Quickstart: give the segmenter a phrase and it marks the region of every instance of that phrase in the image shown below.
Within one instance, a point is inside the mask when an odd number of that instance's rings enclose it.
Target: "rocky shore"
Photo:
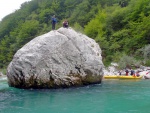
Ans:
[[[5,75],[1,72],[0,73],[0,81],[5,80],[7,80],[7,76]]]
[[[116,63],[110,63],[112,64],[108,67],[104,69],[104,76],[107,75],[119,75],[121,72],[121,75],[125,75],[126,73],[125,74],[126,69],[121,70],[119,69],[118,68],[118,64]],[[150,79],[150,67],[142,66],[138,67],[140,68],[133,69],[136,74],[138,71],[139,75],[143,76],[143,79]],[[131,69],[128,69],[129,73],[129,75],[130,77]]]
[[[1,71],[0,73],[0,77],[3,76],[7,76],[5,75],[4,75]]]

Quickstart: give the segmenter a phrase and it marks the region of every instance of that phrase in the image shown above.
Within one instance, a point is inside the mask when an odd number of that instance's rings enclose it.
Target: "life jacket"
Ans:
[[[52,18],[52,23],[56,23],[57,22],[56,18]]]

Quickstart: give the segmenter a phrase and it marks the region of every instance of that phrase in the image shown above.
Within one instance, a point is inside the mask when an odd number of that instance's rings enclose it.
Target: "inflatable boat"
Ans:
[[[105,74],[104,79],[141,79],[142,77],[143,76],[136,77],[138,76],[132,76],[120,75],[106,75]]]
[[[138,76],[118,76],[119,79],[141,79],[142,77],[143,76],[136,77]]]
[[[104,79],[118,79],[118,75],[106,75],[105,74]]]

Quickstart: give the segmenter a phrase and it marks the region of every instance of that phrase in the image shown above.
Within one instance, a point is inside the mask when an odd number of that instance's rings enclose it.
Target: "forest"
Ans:
[[[102,50],[102,56],[105,66],[109,65],[112,62],[116,62],[120,64],[120,68],[123,68],[133,66],[137,67],[141,65],[145,65],[150,66],[150,0],[31,0],[31,1],[23,3],[19,9],[10,14],[3,18],[0,22],[0,68],[6,68],[12,59],[14,54],[24,45],[37,36],[41,35],[50,31],[51,31],[51,17],[55,14],[58,22],[56,26],[58,30],[58,28],[62,26],[62,23],[66,18],[69,22],[69,26],[77,31],[85,34],[96,41],[100,46]]]

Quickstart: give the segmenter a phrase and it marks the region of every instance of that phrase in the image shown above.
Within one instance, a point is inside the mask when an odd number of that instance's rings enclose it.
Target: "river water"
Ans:
[[[104,80],[102,84],[92,85],[83,87],[75,88],[49,90],[47,89],[39,90],[29,89],[31,90],[18,89],[10,87],[8,85],[6,80],[0,80],[0,113],[150,113],[150,81],[148,80],[140,80],[136,81],[132,80]]]

